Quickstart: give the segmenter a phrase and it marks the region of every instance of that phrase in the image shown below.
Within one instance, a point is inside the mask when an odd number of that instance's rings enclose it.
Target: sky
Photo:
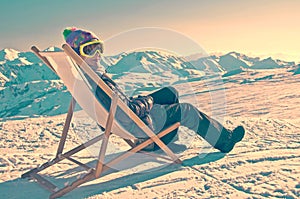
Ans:
[[[31,0],[0,0],[0,49],[7,48],[13,48],[20,51],[29,51],[32,45],[36,45],[43,49],[52,46],[60,46],[64,43],[62,32],[65,27],[73,26],[90,30],[95,33],[105,41],[121,33],[146,27],[152,27],[169,30],[186,37],[199,45],[209,53],[227,53],[233,51],[255,56],[270,56],[300,63],[300,38],[300,0],[211,0],[207,1],[195,0],[154,0],[150,1],[142,0],[119,0],[114,1],[94,0],[85,1],[79,0],[53,0],[49,1]],[[166,39],[165,42],[176,43],[180,46],[180,41]],[[188,50],[189,45],[183,45],[182,49]],[[153,39],[158,41],[157,36],[153,34]]]

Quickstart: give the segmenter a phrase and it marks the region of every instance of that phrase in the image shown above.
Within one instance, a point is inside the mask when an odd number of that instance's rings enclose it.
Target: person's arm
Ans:
[[[150,96],[140,96],[140,95],[136,98],[131,98],[129,99],[125,94],[120,91],[117,84],[109,77],[104,73],[101,78],[102,78],[105,83],[112,89],[115,90],[117,89],[117,92],[123,96],[125,97],[126,102],[131,110],[138,116],[141,118],[145,117],[149,113],[153,106],[153,98]]]
[[[129,108],[134,112],[141,118],[142,118],[149,114],[149,113],[153,106],[153,98],[150,96],[139,96],[136,98],[131,98],[131,100],[129,104]]]

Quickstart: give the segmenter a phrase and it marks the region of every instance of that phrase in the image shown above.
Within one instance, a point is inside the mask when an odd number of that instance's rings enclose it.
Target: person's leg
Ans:
[[[176,89],[172,87],[165,87],[163,88],[158,90],[149,95],[150,96],[154,99],[153,100],[154,107],[160,106],[166,104],[172,104],[177,103],[179,102],[178,97],[178,93]],[[166,140],[165,144],[168,144],[169,142],[178,140],[177,133],[178,129],[176,129],[171,132],[167,134],[164,138]],[[149,120],[152,120],[152,117],[148,117],[146,118],[142,118],[143,122],[145,123],[152,129],[157,133],[158,133],[163,129],[159,129],[157,132],[154,127],[153,129],[152,122]],[[142,150],[156,150],[160,148],[155,144],[153,144]],[[143,142],[146,139],[144,138],[140,138],[137,143]],[[160,115],[158,114],[160,113],[156,114],[154,115]],[[151,127],[149,126],[151,123]]]
[[[155,104],[165,105],[166,104],[172,104],[177,103],[179,102],[178,97],[178,91],[173,87],[165,87],[149,95],[152,97]]]
[[[242,139],[244,135],[244,130],[243,128],[238,132],[231,131],[227,129],[217,121],[211,118],[197,109],[197,108],[190,104],[185,103],[172,104],[174,105],[161,106],[161,108],[164,108],[164,111],[160,110],[156,110],[156,113],[161,114],[159,115],[151,114],[155,125],[163,128],[179,121],[183,127],[184,126],[194,131],[203,138],[215,148],[220,150],[222,152],[228,152],[233,149],[234,144]],[[163,137],[163,142],[169,142],[168,138]]]

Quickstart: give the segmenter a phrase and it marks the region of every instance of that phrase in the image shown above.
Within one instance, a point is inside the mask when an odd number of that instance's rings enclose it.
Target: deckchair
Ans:
[[[55,158],[46,162],[35,168],[23,174],[21,178],[30,178],[36,180],[38,183],[51,192],[50,198],[57,198],[71,191],[86,182],[102,177],[104,171],[109,170],[113,166],[128,158],[133,154],[138,153],[148,153],[142,150],[149,145],[155,143],[165,154],[164,159],[172,162],[180,164],[181,160],[177,157],[171,149],[162,142],[160,138],[166,135],[179,127],[181,123],[176,123],[164,129],[160,132],[155,134],[119,97],[88,65],[80,56],[79,57],[67,43],[62,46],[63,51],[59,52],[43,52],[34,46],[31,49],[42,61],[60,77],[71,94],[72,98],[66,118],[62,133],[56,153]],[[64,153],[63,152],[74,110],[76,103],[100,126],[104,128],[104,133],[89,140]],[[68,160],[84,168],[88,172],[68,185],[59,188],[40,174],[40,172],[58,163],[63,160]],[[117,135],[129,144],[130,149],[105,163],[104,162],[109,139],[111,134]],[[145,141],[137,145],[133,142],[138,138],[132,133],[125,129],[115,118],[116,109],[123,111],[140,129],[147,137]],[[96,165],[92,167],[77,160],[71,156],[101,140],[102,140]],[[94,81],[98,87],[102,89],[111,100],[109,109],[105,108],[89,87],[80,74],[80,71],[84,73]],[[162,156],[157,154],[158,158]],[[156,155],[154,152],[150,154]]]

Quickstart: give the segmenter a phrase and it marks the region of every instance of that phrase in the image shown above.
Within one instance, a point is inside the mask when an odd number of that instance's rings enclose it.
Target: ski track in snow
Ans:
[[[164,168],[161,175],[147,178],[148,173],[142,173],[140,177],[147,180],[141,182],[131,175],[129,170],[122,171],[118,174],[112,174],[105,176],[103,181],[93,181],[90,186],[80,188],[72,193],[68,194],[63,198],[76,198],[79,190],[84,192],[78,198],[87,197],[91,193],[95,195],[89,198],[137,198],[141,197],[156,198],[206,198],[227,196],[229,198],[296,198],[300,197],[300,148],[299,135],[296,134],[300,121],[288,122],[279,119],[243,118],[226,118],[230,127],[241,123],[245,125],[247,134],[243,141],[239,143],[232,152],[221,158],[210,162],[210,155],[218,152],[209,148],[209,155],[197,155],[204,143],[199,139],[191,145],[189,154],[185,155],[187,163],[174,168]],[[55,147],[60,139],[54,134],[62,129],[63,117],[39,119],[27,119],[23,121],[11,121],[1,124],[2,131],[1,146],[0,172],[1,180],[0,191],[4,187],[15,188],[15,183],[21,182],[26,184],[18,188],[22,190],[26,188],[27,179],[18,180],[21,174],[41,163],[45,162],[54,157]],[[62,162],[46,172],[51,177],[62,177],[67,180],[70,176],[77,175],[72,169],[74,165],[68,162]],[[72,130],[68,139],[68,147],[81,142]],[[119,187],[110,191],[110,183],[106,183],[107,189],[102,187],[101,183],[106,180],[119,178],[122,180],[115,180],[117,184],[112,183],[111,187]],[[87,153],[83,153],[83,157],[74,156],[80,160],[89,162],[94,160],[93,156]],[[69,175],[60,172],[61,169],[72,171]],[[127,184],[124,180],[136,182],[132,185]],[[129,178],[122,179],[122,175],[129,174]],[[114,142],[121,143],[116,136]],[[13,193],[5,192],[9,196],[13,196]],[[207,163],[200,163],[207,158]],[[24,132],[24,124],[28,125]],[[49,133],[48,129],[52,129],[53,133]],[[36,189],[44,189],[37,186]],[[37,190],[31,190],[33,194]],[[46,198],[47,192],[43,192]],[[12,129],[16,133],[11,133]],[[95,186],[99,183],[99,188]]]

